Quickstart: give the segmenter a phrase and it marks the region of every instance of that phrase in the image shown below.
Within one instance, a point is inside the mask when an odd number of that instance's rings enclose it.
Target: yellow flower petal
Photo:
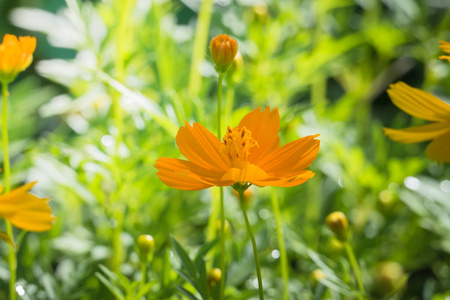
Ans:
[[[268,178],[267,173],[257,166],[253,164],[249,164],[242,169],[235,168],[231,168],[228,172],[223,175],[222,180],[226,182],[230,181],[234,183],[236,182],[247,183],[247,182],[251,183]]]
[[[269,186],[286,187],[290,187],[299,185],[305,182],[309,179],[313,177],[315,175],[312,171],[308,170],[304,170],[295,176],[288,178],[269,178],[265,180],[254,181],[253,183],[258,186]]]
[[[397,129],[383,128],[384,134],[394,141],[407,144],[412,143],[421,142],[431,140],[442,135],[450,130],[450,123],[444,122],[440,123],[433,123],[420,126],[411,127],[403,129]]]
[[[393,103],[402,110],[411,115],[420,118],[430,121],[442,121],[449,120],[450,116],[450,105],[430,94],[419,89],[414,88],[402,82],[398,82],[390,85],[390,89],[387,91]]]
[[[13,190],[6,194],[0,196],[0,216],[8,220],[15,226],[21,229],[30,231],[41,232],[51,229],[52,223],[55,219],[51,214],[51,209],[46,198],[40,198],[28,192],[36,182],[32,182]]]
[[[238,127],[241,128],[245,127],[252,132],[252,138],[256,140],[259,147],[253,147],[248,159],[252,163],[256,163],[264,157],[279,147],[280,140],[278,136],[280,125],[280,119],[278,109],[276,108],[271,111],[268,105],[261,113],[261,108],[256,108],[242,119]]]
[[[176,140],[178,147],[183,155],[189,160],[194,163],[207,169],[224,172],[230,168],[230,164],[223,156],[221,152],[221,146],[222,144],[218,138],[198,123],[194,123],[192,127],[189,123],[185,122],[185,127],[181,127],[177,133]]]
[[[440,41],[440,45],[439,48],[443,51],[447,53],[450,53],[450,43],[445,41]]]
[[[277,149],[258,163],[259,166],[269,174],[269,176],[281,177],[292,177],[306,169],[315,159],[318,153],[321,141],[314,139],[320,135],[311,135],[289,143]]]
[[[440,136],[433,140],[428,146],[425,153],[431,160],[436,161],[440,164],[445,163],[443,162],[450,163],[450,131],[449,131],[443,135]]]

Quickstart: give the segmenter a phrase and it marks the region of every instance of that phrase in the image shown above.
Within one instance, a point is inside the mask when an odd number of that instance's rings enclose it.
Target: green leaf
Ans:
[[[196,297],[190,292],[183,287],[179,285],[175,285],[178,290],[185,296],[189,299],[192,300],[200,300]]]
[[[217,239],[216,239],[212,241],[207,243],[201,247],[198,251],[197,256],[196,254],[195,260],[201,259],[202,258],[214,247],[217,242]]]
[[[170,238],[173,246],[177,254],[180,259],[183,266],[188,272],[192,277],[196,278],[197,276],[195,268],[193,263],[189,257],[187,253],[177,241],[171,236]]]
[[[118,287],[117,287],[101,274],[97,272],[95,274],[98,279],[106,286],[117,299],[121,300],[125,300],[125,298],[124,296]]]

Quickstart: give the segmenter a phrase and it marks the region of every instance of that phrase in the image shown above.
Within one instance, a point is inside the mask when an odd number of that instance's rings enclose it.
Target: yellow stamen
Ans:
[[[225,134],[222,140],[223,144],[222,147],[222,152],[230,161],[232,167],[242,169],[247,165],[247,160],[250,153],[250,149],[255,146],[259,147],[259,146],[256,140],[252,138],[250,130],[246,129],[246,127],[238,128],[239,127],[232,128],[228,126]]]

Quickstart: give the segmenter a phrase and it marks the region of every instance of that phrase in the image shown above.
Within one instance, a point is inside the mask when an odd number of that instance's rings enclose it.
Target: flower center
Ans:
[[[247,165],[247,159],[250,153],[250,149],[254,146],[259,147],[257,141],[251,137],[251,131],[244,127],[240,128],[236,127],[232,129],[229,125],[225,134],[222,140],[223,143],[221,151],[230,161],[232,167],[242,169]]]

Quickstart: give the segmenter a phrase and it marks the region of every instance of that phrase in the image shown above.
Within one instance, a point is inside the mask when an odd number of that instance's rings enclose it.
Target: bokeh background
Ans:
[[[223,124],[237,125],[242,116],[256,107],[278,107],[281,115],[281,145],[308,134],[321,133],[320,155],[310,168],[317,175],[302,186],[274,190],[281,203],[289,262],[291,299],[354,299],[356,288],[351,269],[344,252],[323,223],[331,211],[340,210],[346,214],[351,224],[352,244],[362,269],[366,289],[372,299],[448,299],[450,287],[450,168],[428,160],[424,153],[426,143],[406,145],[395,143],[383,136],[382,127],[400,128],[424,123],[395,108],[386,93],[389,84],[400,81],[425,90],[448,102],[450,92],[450,63],[440,60],[439,40],[450,40],[450,0],[282,0],[219,0],[214,2],[210,25],[197,68],[192,68],[194,43],[201,0],[170,1],[134,0],[126,1],[0,0],[0,34],[31,35],[37,37],[37,47],[32,65],[11,85],[10,126],[13,184],[39,180],[34,193],[52,198],[51,205],[58,219],[50,232],[42,234],[25,233],[18,254],[18,279],[25,292],[22,299],[115,299],[97,274],[108,275],[98,265],[104,265],[131,281],[140,277],[135,238],[146,232],[155,238],[156,247],[151,269],[152,291],[147,299],[180,299],[172,283],[185,284],[174,269],[180,266],[169,239],[171,234],[191,253],[206,243],[212,200],[219,192],[215,189],[189,193],[172,189],[159,182],[153,165],[158,157],[181,157],[174,138],[184,120],[200,122],[215,133],[217,78],[207,48],[208,39],[224,32],[237,40],[244,63],[234,76],[226,79]],[[256,292],[252,252],[236,197],[230,189],[225,189],[226,216],[230,224],[227,258],[229,263],[227,293],[231,299],[250,299]],[[281,299],[281,283],[275,226],[270,200],[271,188],[252,187],[248,211],[258,240],[267,299]],[[7,298],[8,266],[6,260],[0,259],[0,299]],[[328,280],[320,293],[310,274],[320,268]],[[216,264],[213,253],[206,259],[208,268]],[[127,284],[113,283],[126,295]],[[8,248],[2,244],[1,253],[5,256]],[[114,110],[114,103],[119,103],[120,111]]]

